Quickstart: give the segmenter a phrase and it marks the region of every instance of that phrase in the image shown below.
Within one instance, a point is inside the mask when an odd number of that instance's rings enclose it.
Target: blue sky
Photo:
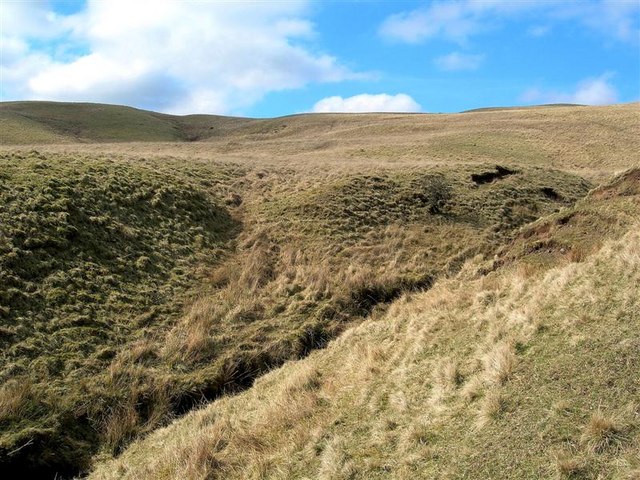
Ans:
[[[1,95],[3,101],[31,99],[114,103],[173,113],[212,113],[265,117],[312,111],[403,111],[454,112],[478,107],[558,103],[607,104],[640,100],[640,0],[532,1],[499,0],[399,1],[335,1],[223,2],[159,0],[55,1],[0,0],[2,27]]]

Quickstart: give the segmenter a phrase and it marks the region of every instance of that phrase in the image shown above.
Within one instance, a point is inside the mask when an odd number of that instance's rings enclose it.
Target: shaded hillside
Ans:
[[[459,275],[438,281],[428,292],[407,295],[394,303],[385,315],[371,318],[303,361],[290,363],[262,378],[252,389],[236,397],[224,398],[132,445],[121,457],[98,466],[91,479],[248,478],[403,478],[527,478],[632,479],[640,475],[640,387],[639,378],[640,298],[636,293],[640,278],[640,202],[637,195],[637,171],[629,171],[574,206],[528,226],[504,252],[512,252],[508,265],[499,256],[485,260],[481,255],[466,263]],[[544,232],[549,245],[568,244],[582,253],[576,257],[561,251],[552,263],[538,260],[553,253],[544,248],[522,248],[521,241]],[[590,236],[582,234],[588,224]]]
[[[165,165],[158,167],[107,157],[98,158],[46,156],[34,151],[20,155],[0,155],[0,346],[2,350],[0,365],[0,469],[10,473],[13,457],[26,456],[21,469],[41,475],[45,465],[62,473],[72,473],[87,462],[87,452],[96,446],[99,420],[92,409],[106,408],[85,402],[98,401],[89,385],[93,376],[103,373],[122,346],[149,329],[157,329],[180,313],[186,292],[199,284],[196,267],[220,262],[226,244],[239,230],[222,201],[223,191],[190,179],[197,166],[178,172]],[[202,168],[197,174],[221,182],[234,178],[228,167]]]

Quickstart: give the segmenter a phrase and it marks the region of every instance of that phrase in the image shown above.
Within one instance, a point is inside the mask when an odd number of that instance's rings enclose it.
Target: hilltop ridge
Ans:
[[[438,130],[452,126],[472,124],[478,115],[487,121],[487,126],[491,126],[496,115],[512,115],[517,123],[523,114],[528,120],[538,121],[547,114],[565,116],[573,114],[589,116],[589,111],[607,110],[624,116],[638,109],[638,102],[604,107],[589,107],[566,104],[557,104],[521,107],[485,107],[452,114],[413,113],[304,113],[264,119],[202,114],[184,115],[171,115],[124,106],[106,104],[39,101],[0,102],[1,145],[73,143],[148,142],[180,142],[250,140],[263,140],[318,135],[339,139],[346,138],[355,133],[366,136],[380,134],[380,127],[384,126],[386,135],[427,133],[434,128]]]
[[[0,104],[0,124],[3,133],[0,141],[5,144],[85,142],[119,142],[142,141],[148,142],[191,141],[223,134],[229,130],[251,123],[252,119],[211,115],[194,115],[176,116],[124,106],[106,104],[35,101],[5,102]]]

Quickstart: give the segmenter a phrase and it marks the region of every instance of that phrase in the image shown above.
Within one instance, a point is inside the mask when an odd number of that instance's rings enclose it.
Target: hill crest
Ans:
[[[320,131],[325,134],[332,131],[336,124],[353,128],[374,128],[372,122],[408,119],[424,124],[426,118],[442,117],[445,123],[452,117],[470,114],[489,115],[498,113],[539,112],[550,110],[561,110],[590,109],[594,107],[563,104],[522,107],[492,107],[480,108],[452,114],[417,113],[303,113],[263,119],[204,114],[172,115],[126,106],[108,104],[41,101],[14,101],[0,103],[0,144],[8,145],[72,143],[171,142],[209,141],[229,137],[244,137],[248,135],[301,134],[314,134]],[[613,108],[639,105],[639,104],[609,106]],[[401,127],[411,131],[408,126]]]

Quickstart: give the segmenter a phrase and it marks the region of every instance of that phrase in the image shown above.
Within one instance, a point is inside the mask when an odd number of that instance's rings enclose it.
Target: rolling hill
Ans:
[[[320,164],[346,169],[364,164],[387,168],[392,165],[495,163],[525,163],[530,166],[553,167],[575,172],[590,180],[604,182],[612,171],[620,171],[638,163],[637,152],[640,148],[638,111],[640,104],[636,103],[601,107],[549,106],[479,111],[455,114],[305,114],[269,119],[253,119],[200,115],[177,117],[112,105],[56,103],[52,102],[0,102],[1,145],[9,149],[23,145],[37,145],[48,152],[69,153],[100,153],[104,151],[144,157],[162,155],[186,159],[216,160],[226,158],[240,163],[272,165],[302,162],[313,168]]]
[[[312,114],[260,120],[210,116],[176,117],[117,106],[39,102],[1,103],[0,188],[0,466],[3,472],[49,478],[90,474],[95,478],[491,478],[503,477],[631,478],[638,473],[638,355],[637,234],[640,200],[640,105],[597,107],[549,106],[449,114]]]
[[[26,144],[82,142],[130,142],[134,141],[155,142],[190,141],[223,134],[227,131],[254,122],[248,119],[208,115],[173,116],[124,106],[87,103],[44,102],[2,102],[0,106],[0,125],[2,133],[0,140],[1,144]]]

